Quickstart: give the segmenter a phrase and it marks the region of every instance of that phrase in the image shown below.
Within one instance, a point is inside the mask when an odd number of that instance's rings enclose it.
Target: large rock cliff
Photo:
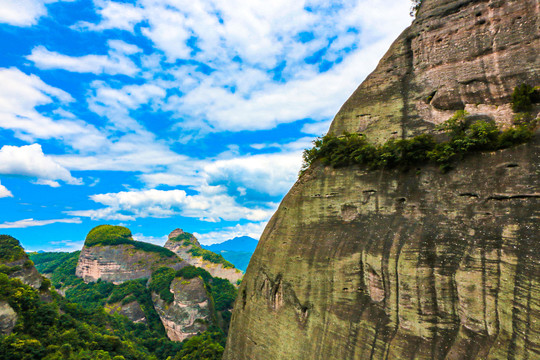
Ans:
[[[446,175],[434,166],[424,165],[405,173],[398,170],[369,170],[354,166],[338,169],[316,165],[309,169],[290,190],[264,231],[239,290],[224,359],[456,359],[540,359],[540,131],[530,143],[505,150],[468,156]],[[342,107],[329,130],[336,134],[362,131],[379,144],[391,137],[409,137],[432,129],[459,109],[491,118],[501,125],[512,123],[510,97],[514,87],[522,83],[540,85],[539,1],[535,0],[424,0],[415,22],[396,40],[377,68]]]
[[[119,226],[102,225],[90,230],[78,260],[76,271],[76,275],[86,282],[94,282],[99,279],[117,284],[130,280],[145,278],[150,278],[153,271],[163,266],[173,267],[177,270],[187,265],[184,261],[170,251],[155,245],[134,241],[129,230]]]
[[[176,229],[168,235],[168,240],[164,246],[167,249],[171,250],[191,265],[202,268],[209,272],[213,277],[217,277],[229,280],[231,283],[236,284],[243,276],[243,272],[235,267],[220,255],[207,250],[203,249],[195,236],[180,229]]]
[[[171,283],[170,290],[174,297],[173,302],[169,304],[165,301],[156,293],[152,294],[155,308],[159,315],[169,338],[174,341],[182,341],[206,330],[215,322],[215,316],[212,298],[208,292],[203,279],[199,277],[188,279],[177,277]]]

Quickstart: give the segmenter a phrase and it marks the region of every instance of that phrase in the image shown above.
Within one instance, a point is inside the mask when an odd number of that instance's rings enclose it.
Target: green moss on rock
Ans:
[[[164,257],[176,257],[175,253],[163,247],[148,243],[133,240],[131,231],[127,228],[121,226],[105,225],[99,225],[91,230],[88,234],[85,241],[85,246],[89,247],[98,246],[112,246],[125,244],[134,246],[136,249],[148,252],[157,253]]]

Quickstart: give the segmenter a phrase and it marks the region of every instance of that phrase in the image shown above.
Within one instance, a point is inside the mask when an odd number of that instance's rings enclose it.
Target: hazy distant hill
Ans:
[[[246,236],[238,237],[226,241],[222,243],[210,245],[203,245],[203,248],[214,252],[229,251],[248,252],[253,253],[258,243],[256,239]]]
[[[222,255],[225,259],[235,265],[235,267],[245,272],[258,242],[257,240],[247,236],[243,236],[228,240],[222,243],[210,245],[202,245],[203,248]]]

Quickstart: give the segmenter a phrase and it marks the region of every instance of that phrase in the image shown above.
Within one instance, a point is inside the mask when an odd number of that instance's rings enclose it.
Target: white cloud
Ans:
[[[136,233],[138,234],[133,234],[133,239],[137,241],[140,241],[150,243],[161,246],[163,246],[168,239],[168,235],[164,235],[159,237],[151,236],[146,236],[140,233]]]
[[[268,219],[275,209],[275,204],[271,204],[265,208],[248,208],[240,205],[231,197],[223,193],[223,187],[203,187],[198,195],[188,195],[182,190],[156,190],[156,189],[92,195],[90,199],[107,207],[96,210],[79,210],[66,212],[71,215],[89,217],[95,220],[99,219],[128,221],[148,217],[161,218],[179,215],[198,218],[203,221],[217,222],[221,220],[234,221],[245,219],[253,221],[259,221]]]
[[[110,48],[107,55],[86,55],[78,57],[69,56],[47,50],[44,46],[39,46],[35,47],[27,59],[35,63],[36,66],[41,69],[61,69],[72,72],[116,75],[120,74],[132,76],[138,72],[138,68],[128,56],[141,51],[138,47],[119,40],[110,40],[108,44]]]
[[[224,160],[217,160],[209,164],[204,167],[204,173],[209,184],[213,185],[217,184],[233,186],[240,186],[244,188],[251,189],[273,196],[284,194],[296,180],[301,166],[301,156],[299,152],[292,153],[246,156],[233,158]]]
[[[13,194],[4,186],[0,183],[0,198],[11,197],[13,197]]]
[[[62,90],[48,85],[35,75],[28,75],[15,68],[0,68],[0,116],[0,128],[12,130],[18,138],[31,143],[37,139],[55,139],[64,141],[71,146],[77,149],[94,149],[103,146],[106,142],[104,135],[100,134],[93,126],[66,116],[66,111],[60,111],[60,118],[52,118],[58,115],[52,114],[48,117],[37,111],[35,107],[52,104],[56,106],[61,106],[74,101],[71,95]]]
[[[29,219],[20,220],[13,222],[5,222],[0,225],[0,229],[23,228],[48,225],[55,223],[73,223],[80,224],[82,221],[78,218],[62,219],[40,220],[35,220],[31,218]]]
[[[41,17],[47,15],[47,11],[46,4],[62,1],[73,1],[71,0],[0,0],[0,23],[5,23],[16,26],[28,26],[35,25]]]
[[[199,233],[195,232],[194,234],[200,242],[202,244],[206,245],[210,245],[220,243],[232,239],[236,237],[247,236],[257,239],[259,239],[267,224],[267,222],[255,222],[257,223],[238,224],[233,227],[226,227],[216,231],[212,231],[207,233]]]
[[[144,14],[141,8],[126,3],[122,3],[111,1],[96,0],[94,2],[97,9],[97,13],[102,17],[102,21],[98,24],[94,24],[87,22],[80,22],[75,25],[74,28],[82,30],[100,31],[110,29],[118,29],[132,32],[135,25],[144,19]]]
[[[5,145],[0,150],[0,174],[7,175],[11,175],[37,178],[37,183],[54,187],[60,186],[56,180],[60,180],[73,185],[81,185],[81,180],[73,177],[68,170],[43,153],[41,145],[37,144],[22,146],[21,147]]]

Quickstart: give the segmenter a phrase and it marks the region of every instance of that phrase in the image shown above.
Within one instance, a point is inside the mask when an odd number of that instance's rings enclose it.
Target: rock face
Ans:
[[[174,295],[174,300],[170,305],[162,300],[158,294],[154,293],[152,295],[154,306],[160,317],[169,338],[174,341],[181,341],[195,335],[200,332],[204,332],[215,321],[212,317],[214,312],[211,297],[208,293],[203,280],[197,277],[188,280],[180,277],[174,279],[170,286],[170,290]]]
[[[243,277],[243,272],[233,267],[227,267],[222,264],[206,260],[201,256],[194,256],[190,251],[193,247],[203,250],[197,239],[192,234],[186,233],[181,229],[176,229],[168,235],[168,240],[164,246],[164,247],[172,251],[189,264],[198,267],[202,268],[209,272],[213,277],[217,277],[229,280],[230,282],[234,284]]]
[[[6,301],[0,301],[0,335],[6,335],[10,334],[13,330],[17,321],[18,317],[16,313]]]
[[[125,304],[121,302],[110,304],[105,305],[105,309],[110,313],[113,314],[117,313],[121,315],[125,316],[133,322],[136,323],[148,323],[144,312],[140,304],[136,301],[132,301]]]
[[[121,226],[101,225],[91,230],[88,234],[78,260],[76,271],[76,275],[86,282],[93,282],[99,279],[117,284],[130,280],[145,278],[150,278],[152,272],[160,267],[165,266],[178,270],[188,264],[181,260],[174,253],[156,245],[134,241],[129,230]]]
[[[80,254],[76,270],[76,275],[82,278],[86,282],[94,282],[99,279],[117,284],[119,284],[125,281],[143,278],[150,278],[152,271],[162,266],[172,267],[178,270],[187,264],[177,257],[164,257],[157,253],[149,252],[137,249],[132,245],[121,244],[123,245],[84,247]]]
[[[429,164],[408,172],[313,166],[290,190],[264,231],[238,293],[224,360],[271,359],[540,359],[540,158],[540,130],[531,143],[500,151],[467,157],[446,175]],[[406,137],[425,132],[452,115],[456,109],[466,108],[470,113],[489,116],[503,125],[512,121],[509,98],[515,86],[524,83],[539,85],[539,5],[537,0],[504,1],[490,0],[424,0],[416,21],[396,41],[376,69],[345,104],[330,127],[333,133],[362,131],[379,143],[393,136]]]
[[[539,5],[537,0],[506,1],[502,0],[424,0],[417,19],[394,43],[377,68],[344,104],[332,123],[330,131],[338,135],[344,131],[366,133],[370,139],[382,142],[392,136],[403,137],[415,136],[446,120],[458,109],[465,109],[471,113],[479,113],[491,116],[499,123],[509,123],[513,117],[508,102],[515,87],[523,82],[534,86],[540,83],[540,62]]]
[[[16,278],[20,280],[25,284],[31,286],[36,289],[39,289],[43,281],[43,277],[37,270],[29,259],[26,256],[25,258],[15,261],[8,263],[3,264],[10,267],[13,269],[19,269],[9,274],[10,278]]]

